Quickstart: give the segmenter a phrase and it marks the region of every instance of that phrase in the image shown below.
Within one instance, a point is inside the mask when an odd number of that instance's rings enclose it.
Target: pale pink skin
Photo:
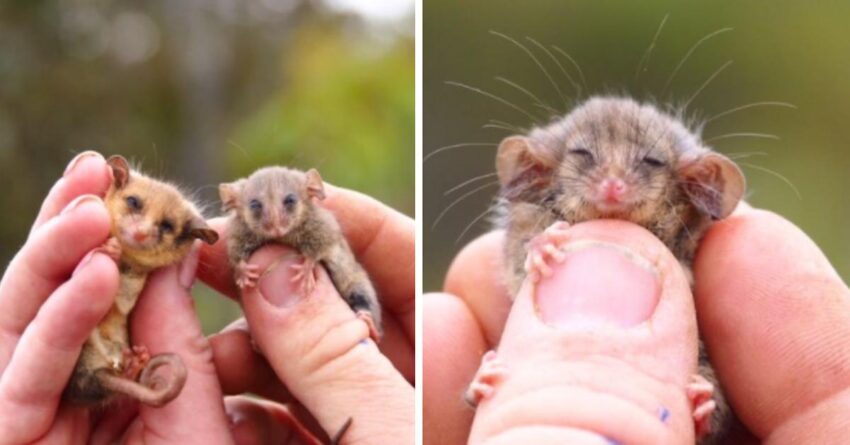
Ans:
[[[553,273],[566,258],[567,254],[564,249],[570,238],[569,224],[562,221],[554,224],[532,239],[528,246],[528,254],[525,264],[525,271],[532,286],[543,285],[543,281],[552,278]],[[492,350],[484,354],[481,365],[464,397],[470,405],[477,406],[481,401],[494,395],[498,386],[507,376],[506,366],[502,359],[498,357],[496,351]],[[692,407],[696,437],[702,437],[709,433],[711,415],[717,404],[712,398],[714,389],[713,385],[696,373],[685,387],[685,392]],[[636,310],[637,320],[621,320],[629,324],[637,323],[643,320],[651,307]],[[579,304],[588,305],[595,305],[608,303],[602,298],[596,299],[590,297]],[[629,279],[625,276],[621,278],[625,283],[622,293],[629,293]],[[567,287],[580,287],[583,283],[565,283]],[[592,295],[593,288],[584,290],[588,295]],[[604,307],[597,310],[605,310]]]
[[[639,327],[634,338],[623,338],[610,328],[599,328],[595,336],[565,343],[568,334],[546,335],[548,328],[538,322],[525,288],[514,309],[500,280],[504,266],[501,258],[503,234],[496,231],[477,240],[461,252],[449,271],[444,294],[427,295],[424,300],[423,385],[425,443],[459,444],[492,439],[492,443],[572,443],[604,444],[606,439],[588,431],[603,432],[630,445],[658,433],[658,417],[634,415],[626,436],[617,436],[624,422],[617,415],[648,413],[639,402],[663,403],[670,411],[667,443],[692,444],[694,433],[690,404],[683,388],[689,385],[696,351],[689,335],[695,327],[691,293],[678,278],[671,278],[653,314],[651,332]],[[731,217],[714,225],[703,241],[694,266],[698,311],[705,341],[732,404],[745,426],[766,444],[831,443],[847,434],[843,417],[850,404],[845,388],[850,387],[850,292],[816,245],[793,225],[770,213],[743,206]],[[461,397],[478,369],[482,353],[500,343],[499,352],[508,372],[491,399],[483,401],[476,412],[465,406]],[[619,238],[610,221],[600,221],[573,227],[573,240],[587,236],[615,242]],[[603,384],[611,389],[586,395],[579,404],[564,403],[561,397],[546,398],[546,394],[563,394]],[[619,241],[627,245],[649,241],[647,237],[635,232]],[[733,438],[730,444],[753,444],[762,442],[748,435]],[[599,406],[589,420],[576,406]],[[599,352],[597,360],[577,360],[585,351]],[[551,418],[559,428],[536,428]],[[565,375],[578,382],[575,386],[564,386]],[[622,400],[638,400],[635,405],[617,403]],[[590,428],[569,428],[576,424]]]

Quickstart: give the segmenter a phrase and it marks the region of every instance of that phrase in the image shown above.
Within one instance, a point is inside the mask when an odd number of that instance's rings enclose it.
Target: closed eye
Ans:
[[[651,167],[658,168],[663,167],[667,164],[662,160],[651,156],[647,156],[642,159],[643,163]]]
[[[576,148],[570,149],[569,148],[568,153],[589,159],[593,160],[593,155],[591,151],[583,147],[578,147]]]

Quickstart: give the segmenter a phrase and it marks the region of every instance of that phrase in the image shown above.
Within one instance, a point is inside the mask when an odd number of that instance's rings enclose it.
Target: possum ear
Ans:
[[[117,190],[124,187],[129,180],[130,172],[130,168],[128,162],[123,156],[118,155],[114,155],[108,158],[107,163],[111,168],[113,179],[113,184]]]
[[[242,179],[231,183],[223,183],[219,185],[219,193],[222,204],[222,210],[226,212],[237,208],[239,201],[239,197],[246,180]]]
[[[557,164],[557,159],[549,152],[530,139],[524,136],[510,136],[500,143],[496,159],[496,169],[502,188],[503,196],[512,201],[538,202],[543,199],[545,190],[551,185],[553,177],[553,170]]]
[[[724,218],[731,214],[743,197],[746,186],[744,175],[736,164],[728,158],[718,153],[708,153],[695,158],[683,159],[679,165],[679,172],[681,187],[688,196],[695,207],[715,220]]]
[[[196,239],[200,239],[210,245],[215,244],[219,238],[219,235],[216,231],[209,227],[205,220],[201,218],[195,218],[188,223],[187,232],[186,232],[190,238]]]
[[[325,195],[323,183],[322,179],[319,173],[316,169],[311,169],[306,172],[306,180],[307,192],[308,196],[317,198],[317,199],[321,200],[325,199]]]

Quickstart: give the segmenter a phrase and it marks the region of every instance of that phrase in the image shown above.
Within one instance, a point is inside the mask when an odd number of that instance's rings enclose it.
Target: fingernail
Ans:
[[[102,199],[95,195],[87,194],[79,196],[70,202],[60,213],[60,215],[64,215],[68,214],[72,212],[76,209],[87,203],[92,203],[96,202],[101,205],[103,205]]]
[[[199,262],[200,242],[199,240],[195,240],[189,252],[181,263],[178,273],[178,283],[184,288],[188,290],[191,289],[196,277],[196,273]]]
[[[73,171],[81,162],[84,159],[92,157],[98,157],[103,158],[102,155],[95,151],[88,150],[78,154],[70,161],[65,170],[62,177],[66,177],[73,172]]]
[[[97,250],[93,250],[88,252],[78,264],[72,273],[72,277],[74,276],[88,264],[90,263],[93,257]]]
[[[291,307],[297,304],[304,298],[302,294],[300,282],[293,282],[293,278],[298,273],[291,267],[300,263],[300,255],[287,254],[270,266],[270,269],[263,273],[258,285],[258,290],[263,297],[270,303],[279,307]]]
[[[649,318],[657,305],[660,289],[657,272],[651,262],[638,254],[621,246],[593,241],[589,242],[575,243],[564,248],[567,254],[564,262],[553,266],[553,275],[541,281],[536,288],[536,303],[538,314],[544,323],[554,326],[575,326],[583,324],[610,324],[626,327],[637,325]]]

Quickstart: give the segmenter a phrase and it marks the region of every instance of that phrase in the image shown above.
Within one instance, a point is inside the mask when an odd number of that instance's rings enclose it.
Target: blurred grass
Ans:
[[[763,152],[741,161],[749,184],[749,203],[778,212],[802,228],[824,251],[846,281],[850,276],[850,203],[844,191],[850,189],[848,144],[850,129],[843,116],[850,115],[850,58],[850,29],[846,25],[850,4],[835,2],[820,3],[740,1],[696,2],[563,1],[543,0],[522,3],[476,0],[459,3],[446,0],[428,0],[424,5],[424,154],[443,146],[467,142],[491,142],[494,146],[458,148],[433,157],[424,166],[424,227],[425,289],[438,289],[450,261],[463,245],[490,227],[484,218],[461,239],[457,239],[466,226],[490,205],[497,186],[476,193],[451,210],[435,229],[430,228],[437,215],[472,186],[444,197],[446,191],[465,180],[493,171],[495,144],[510,133],[480,128],[491,118],[528,128],[531,119],[493,100],[446,84],[445,81],[460,81],[498,95],[546,120],[526,96],[493,78],[501,75],[524,87],[555,108],[567,109],[541,69],[519,48],[488,32],[494,29],[535,48],[525,37],[530,36],[547,46],[556,45],[568,52],[582,67],[591,93],[631,94],[639,98],[682,102],[692,95],[709,76],[729,59],[734,63],[716,77],[693,102],[690,109],[703,118],[752,101],[784,101],[796,105],[798,109],[754,108],[718,119],[705,129],[706,138],[733,132],[776,133],[781,140],[738,138],[719,140],[713,146],[724,153]],[[692,45],[711,32],[727,27],[735,28],[704,43],[684,65],[664,95],[664,86],[673,70]],[[573,94],[570,84],[544,52],[534,50],[564,93]],[[636,76],[636,68],[666,14],[670,14],[644,70]],[[787,179],[800,192],[800,197],[777,174]]]

